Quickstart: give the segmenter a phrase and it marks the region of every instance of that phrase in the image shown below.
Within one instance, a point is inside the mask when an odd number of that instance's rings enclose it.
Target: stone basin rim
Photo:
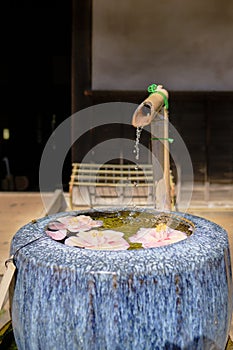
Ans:
[[[141,209],[137,208],[131,211],[154,213],[155,214],[169,214],[182,219],[183,218],[187,219],[193,223],[195,227],[194,232],[184,240],[161,247],[133,250],[96,250],[71,247],[55,241],[46,235],[44,228],[50,221],[62,216],[86,214],[96,212],[96,209],[63,212],[47,216],[31,222],[25,225],[17,231],[12,241],[11,248],[11,256],[19,249],[15,259],[17,265],[17,259],[29,260],[40,266],[55,267],[75,269],[83,264],[86,265],[86,272],[101,270],[102,262],[105,261],[106,265],[106,274],[110,271],[116,272],[120,270],[126,272],[134,268],[134,265],[143,264],[148,265],[147,268],[152,271],[158,266],[167,270],[176,268],[180,271],[188,267],[193,269],[199,267],[207,261],[215,261],[222,255],[222,251],[228,248],[228,238],[227,233],[224,228],[208,220],[197,216],[179,212],[160,211],[153,209]],[[111,208],[102,210],[98,209],[98,212],[113,212],[126,210],[126,208]],[[24,247],[21,247],[40,237],[42,238]],[[91,259],[96,263],[92,264]]]

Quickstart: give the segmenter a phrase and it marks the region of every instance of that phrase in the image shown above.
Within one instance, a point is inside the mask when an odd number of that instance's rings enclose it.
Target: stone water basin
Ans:
[[[216,224],[203,218],[183,213],[169,212],[159,212],[155,210],[141,209],[124,210],[126,209],[113,209],[64,212],[49,216],[29,223],[16,232],[11,244],[11,252],[14,256],[17,272],[12,303],[12,322],[15,340],[19,350],[50,350],[54,349],[59,350],[148,350],[224,350],[227,343],[232,311],[232,280],[228,237],[226,231]],[[66,222],[66,235],[57,240],[53,223],[68,217],[78,218],[88,216],[100,224],[78,234]],[[114,240],[116,236],[98,246],[91,245],[85,233],[103,237],[108,230],[117,231],[117,244]],[[142,228],[147,229],[153,228],[160,232],[168,228],[170,236],[164,239],[147,237],[144,232],[137,233]]]

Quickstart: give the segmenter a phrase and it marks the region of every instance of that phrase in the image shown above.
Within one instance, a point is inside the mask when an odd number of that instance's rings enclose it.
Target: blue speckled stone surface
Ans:
[[[34,223],[30,223],[21,228],[14,236],[11,245],[11,255],[17,251],[14,258],[17,269],[17,275],[12,307],[12,321],[15,339],[19,350],[173,350],[223,350],[227,343],[232,311],[232,280],[228,239],[227,232],[217,224],[196,216],[180,213],[170,213],[192,221],[196,227],[194,233],[185,240],[163,247],[134,250],[110,251],[81,249],[64,245],[53,240],[45,234],[45,226],[57,217],[69,215],[86,214],[91,212],[65,212],[43,218]],[[35,242],[27,244],[38,238]],[[147,212],[158,212],[151,210]]]

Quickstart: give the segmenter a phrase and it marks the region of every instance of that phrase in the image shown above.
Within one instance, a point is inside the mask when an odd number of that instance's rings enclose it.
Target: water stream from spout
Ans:
[[[135,159],[138,160],[139,160],[139,148],[140,138],[143,127],[137,127],[136,130],[136,138],[134,147]]]

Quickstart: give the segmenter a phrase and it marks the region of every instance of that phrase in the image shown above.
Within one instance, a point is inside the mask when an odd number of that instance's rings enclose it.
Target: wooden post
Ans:
[[[171,198],[170,175],[170,162],[169,143],[168,139],[169,135],[169,127],[168,112],[166,108],[164,108],[164,118],[160,120],[158,115],[151,123],[151,127],[152,141],[151,139],[152,157],[153,173],[155,188],[155,199],[154,197],[155,204],[155,208],[159,210],[171,210]],[[159,140],[153,140],[153,138],[157,138]]]
[[[170,176],[170,160],[169,143],[168,139],[169,135],[169,126],[168,111],[165,107],[164,109],[164,179],[166,192],[165,197],[164,209],[169,210],[171,210],[171,205]]]
[[[157,188],[163,179],[164,159],[164,147],[162,141],[158,140],[163,137],[164,133],[164,124],[163,119],[161,119],[160,115],[156,117],[156,118],[152,120],[150,125],[152,138],[159,138],[156,140],[151,139],[152,166],[153,168],[154,195],[153,193],[154,199],[154,207],[159,210],[164,208],[163,207],[163,201],[164,203],[163,195],[163,191],[158,191],[158,188]]]

